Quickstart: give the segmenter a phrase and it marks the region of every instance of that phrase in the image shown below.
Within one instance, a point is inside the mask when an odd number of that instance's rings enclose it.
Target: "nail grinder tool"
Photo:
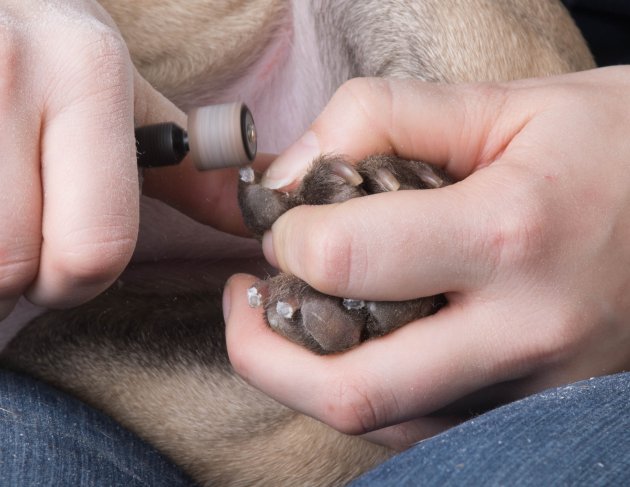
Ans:
[[[257,134],[252,114],[244,103],[230,103],[196,108],[188,113],[188,131],[171,122],[140,127],[135,130],[138,166],[149,168],[160,167],[179,164],[189,152],[196,167],[201,171],[247,165],[255,159],[257,148]]]

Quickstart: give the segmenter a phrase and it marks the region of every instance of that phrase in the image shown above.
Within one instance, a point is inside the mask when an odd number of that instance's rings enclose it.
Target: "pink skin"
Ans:
[[[100,6],[94,1],[72,0],[61,4],[51,1],[38,2],[36,16],[29,2],[4,2],[0,14],[2,20],[0,80],[0,118],[5,121],[3,148],[6,162],[0,171],[0,219],[3,223],[0,233],[0,317],[9,312],[21,294],[40,306],[70,306],[89,299],[107,287],[123,269],[131,256],[136,239],[139,213],[137,206],[138,193],[137,172],[134,166],[133,114],[134,86],[138,81],[121,38]],[[156,95],[148,90],[141,95],[150,98]],[[74,42],[79,37],[86,39],[84,44]]]
[[[103,290],[117,277],[129,260],[137,237],[133,260],[139,262],[173,258],[215,259],[219,256],[232,259],[260,256],[260,246],[256,243],[217,231],[212,226],[239,235],[245,235],[235,197],[237,176],[234,169],[199,174],[187,159],[180,167],[145,172],[143,192],[153,198],[141,198],[139,233],[137,229],[137,188],[132,123],[146,124],[169,120],[186,126],[185,114],[156,92],[134,71],[123,49],[115,55],[132,76],[134,86],[112,92],[126,98],[124,103],[99,106],[87,101],[82,112],[90,115],[89,121],[113,117],[112,107],[124,106],[127,125],[120,125],[119,142],[112,144],[111,136],[102,138],[103,143],[83,137],[96,167],[111,168],[110,160],[113,146],[124,152],[125,196],[114,198],[128,206],[119,210],[131,216],[120,242],[128,242],[106,261],[107,251],[89,257],[90,267],[76,268],[82,262],[65,260],[63,245],[53,254],[38,254],[42,231],[39,218],[23,221],[33,226],[23,229],[36,246],[28,257],[32,265],[17,269],[17,279],[0,281],[0,321],[10,313],[20,295],[26,293],[28,300],[20,299],[16,311],[1,322],[0,346],[29,319],[49,307],[64,307],[89,299]],[[202,93],[197,98],[182,100],[181,109],[212,103],[240,100],[246,101],[254,114],[259,134],[259,168],[268,165],[272,158],[263,153],[279,153],[297,138],[321,110],[331,95],[331,84],[320,64],[307,3],[296,1],[282,29],[261,58],[240,80],[220,93]],[[40,109],[24,111],[33,115],[30,124],[37,127],[46,119],[44,138],[52,144],[63,139],[63,154],[69,154],[66,135],[59,139],[44,107],[31,102],[49,86],[81,85],[72,78],[72,66],[89,71],[88,59],[98,57],[88,49],[85,57],[76,56],[66,61],[55,52],[74,52],[65,44],[78,45],[76,39],[84,38],[88,47],[97,29],[85,30],[85,25],[95,24],[114,36],[118,36],[107,14],[92,0],[74,0],[70,5],[76,10],[58,10],[53,1],[42,3],[38,19],[29,20],[29,11],[17,3],[4,13],[29,35],[29,51],[59,63],[44,62],[33,65],[48,71],[43,75],[27,71],[30,66],[26,61],[19,65],[24,69],[20,93],[29,94],[30,107]],[[44,208],[49,220],[48,228],[64,231],[66,222],[74,221],[79,211],[86,210],[82,227],[102,223],[103,212],[97,203],[121,188],[120,176],[112,172],[102,175],[93,171],[75,177],[73,188],[92,188],[79,204],[64,205],[64,192],[48,192]],[[13,198],[3,206],[7,221],[17,214],[38,214],[39,194],[28,195],[22,191],[33,210],[14,206],[20,201]],[[32,175],[21,177],[27,188],[38,188],[39,165],[34,165]],[[45,165],[51,169],[47,181],[57,174],[68,182],[67,173],[76,175],[70,166],[63,173],[56,163]],[[60,91],[48,100],[48,106],[65,107]],[[4,258],[14,258],[0,237],[0,268]],[[114,82],[120,79],[121,73],[110,72],[100,78]],[[45,25],[55,25],[60,38],[46,34]],[[22,141],[25,147],[39,147],[28,135]],[[61,220],[56,216],[64,208],[76,208]],[[78,116],[66,114],[65,125],[70,126]],[[14,124],[12,132],[15,145],[21,140],[15,136],[19,126]],[[185,218],[160,200],[200,222]],[[90,237],[97,241],[106,237],[96,232]],[[8,44],[7,59],[11,59],[12,45]],[[12,90],[13,86],[5,85],[0,90]],[[2,69],[17,71],[7,64]],[[103,155],[94,158],[102,146]],[[42,44],[37,41],[40,37],[48,40]],[[38,133],[26,127],[27,134]],[[11,192],[1,192],[8,198]]]
[[[630,226],[630,146],[628,138],[630,94],[629,67],[614,67],[555,77],[491,85],[435,85],[413,81],[355,80],[344,85],[309,130],[321,152],[342,152],[357,160],[373,152],[387,152],[442,165],[461,182],[435,190],[386,193],[333,205],[296,207],[279,218],[263,241],[267,260],[325,293],[357,299],[400,300],[445,293],[450,304],[436,314],[409,324],[386,336],[333,356],[316,356],[268,330],[258,310],[248,309],[246,290],[254,278],[240,275],[232,278],[224,292],[228,350],[235,370],[251,383],[279,401],[349,434],[370,433],[370,438],[400,448],[422,438],[427,415],[448,406],[450,412],[480,401],[511,400],[552,386],[630,369]],[[314,153],[290,149],[274,162],[289,180],[300,177]]]

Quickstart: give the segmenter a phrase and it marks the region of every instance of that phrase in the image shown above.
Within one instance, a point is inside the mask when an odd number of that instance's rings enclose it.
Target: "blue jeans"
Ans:
[[[630,486],[630,373],[593,379],[537,394],[489,412],[417,445],[386,462],[353,483],[352,487],[375,486],[461,485],[484,486]]]
[[[357,480],[353,486],[458,485],[564,485],[613,486],[630,485],[630,374],[626,373],[582,382],[538,394],[487,413],[424,442],[393,458]],[[61,485],[84,486],[142,485],[159,487],[193,485],[187,477],[150,447],[107,417],[60,392],[31,379],[0,370],[0,486]]]
[[[0,487],[41,486],[88,486],[92,487],[130,486],[173,487],[194,485],[184,474],[151,447],[104,415],[69,396],[30,378],[0,370]]]

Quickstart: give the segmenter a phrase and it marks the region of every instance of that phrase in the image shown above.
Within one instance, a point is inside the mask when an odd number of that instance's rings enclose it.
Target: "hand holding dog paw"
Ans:
[[[397,301],[445,293],[449,304],[436,313],[339,355],[317,356],[281,338],[265,327],[259,312],[248,308],[245,297],[250,278],[234,277],[226,291],[228,349],[234,368],[250,382],[280,401],[350,434],[371,432],[371,439],[398,446],[418,439],[417,419],[440,410],[449,414],[485,407],[555,385],[630,368],[630,189],[630,142],[630,85],[628,68],[620,67],[498,85],[438,85],[409,81],[353,80],[342,87],[302,141],[277,160],[268,173],[264,184],[274,188],[292,187],[315,155],[333,152],[358,160],[375,153],[388,153],[441,166],[460,182],[437,190],[388,192],[332,205],[295,207],[279,218],[263,241],[268,260],[324,293],[355,299]]]

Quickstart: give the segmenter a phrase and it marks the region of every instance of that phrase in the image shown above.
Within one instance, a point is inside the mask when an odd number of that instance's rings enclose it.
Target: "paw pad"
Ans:
[[[381,302],[339,298],[322,294],[294,276],[280,275],[258,282],[248,290],[248,301],[251,307],[264,307],[266,321],[273,330],[319,354],[339,352],[353,347],[366,339],[381,336],[407,323],[434,313],[447,303],[442,295],[400,302]],[[260,185],[261,176],[248,167],[240,171],[239,201],[245,222],[255,236],[261,237],[283,213],[296,206],[337,203],[366,195],[391,191],[438,188],[451,183],[448,175],[441,170],[421,162],[403,160],[390,156],[372,156],[352,166],[339,157],[327,156],[315,161],[297,189],[289,194],[271,190]]]

